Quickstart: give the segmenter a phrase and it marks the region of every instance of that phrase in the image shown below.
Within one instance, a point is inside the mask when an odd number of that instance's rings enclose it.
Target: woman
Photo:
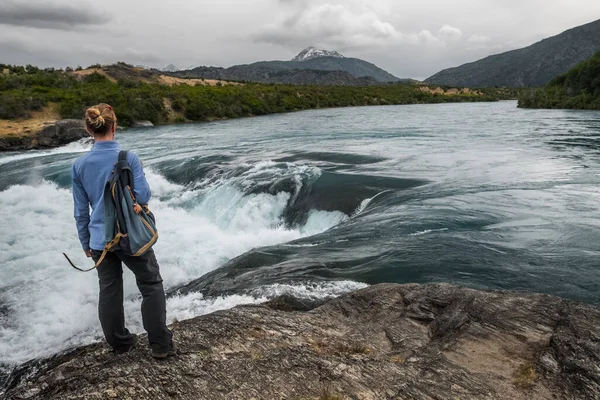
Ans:
[[[143,297],[141,308],[144,328],[147,332],[152,356],[156,358],[166,358],[175,353],[172,341],[172,334],[166,326],[166,301],[158,264],[153,249],[136,258],[117,251],[108,253],[97,269],[100,289],[99,302],[99,317],[106,340],[116,353],[128,352],[134,346],[134,336],[125,328],[123,300],[122,262],[134,273],[138,287]],[[97,262],[105,246],[103,191],[118,157],[121,148],[115,140],[117,119],[112,107],[102,103],[87,109],[85,115],[86,130],[94,137],[95,143],[91,151],[77,159],[72,168],[74,212],[80,242],[87,257],[91,257]],[[129,151],[127,160],[131,167],[133,175],[135,196],[140,204],[147,204],[150,199],[151,192],[138,156]]]

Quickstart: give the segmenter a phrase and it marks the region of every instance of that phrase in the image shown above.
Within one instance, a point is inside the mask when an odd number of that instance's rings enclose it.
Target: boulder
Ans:
[[[72,119],[61,120],[45,125],[41,131],[31,134],[27,134],[20,136],[8,136],[0,137],[0,151],[14,151],[49,148],[59,147],[84,138],[89,138],[90,136],[85,129],[82,120]]]
[[[153,127],[154,125],[151,121],[143,120],[139,121],[134,121],[131,127],[134,128]]]
[[[45,127],[40,133],[38,133],[35,140],[36,144],[36,148],[49,147],[57,147],[85,138],[89,138],[90,136],[86,130],[82,121],[75,119],[66,119],[64,120],[60,120],[53,124]]]

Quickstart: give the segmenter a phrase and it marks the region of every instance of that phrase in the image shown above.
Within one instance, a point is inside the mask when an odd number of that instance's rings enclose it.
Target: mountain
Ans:
[[[480,87],[499,86],[517,87],[540,86],[549,83],[553,78],[568,71],[579,63],[589,58],[600,50],[600,20],[568,30],[556,36],[545,39],[528,47],[491,56],[481,60],[454,68],[444,70],[425,80],[426,83],[453,86]]]
[[[207,67],[198,67],[190,70],[171,72],[170,75],[185,78],[194,78],[215,79],[264,83],[279,83],[305,85],[334,85],[363,86],[390,82],[409,81],[400,79],[371,63],[360,59],[343,57],[339,52],[316,49],[311,47],[302,51],[291,61],[262,61],[251,64],[237,65],[229,68]]]
[[[238,81],[262,83],[270,83],[300,85],[315,85],[322,86],[326,85],[345,86],[373,86],[381,83],[370,77],[365,77],[357,78],[345,71],[334,70],[330,71],[307,69],[283,69],[257,65],[242,65],[229,68],[209,67],[198,67],[190,70],[171,73],[164,73],[169,75],[181,78],[194,78],[211,79],[227,81]]]
[[[519,99],[519,107],[526,108],[551,108],[574,109],[589,109],[600,110],[600,51],[594,55],[594,56],[578,65],[565,74],[558,77],[553,80],[545,87],[522,92]]]
[[[170,64],[160,70],[163,72],[175,72],[181,70],[178,67],[172,64]]]
[[[343,58],[345,57],[336,51],[332,51],[320,49],[311,46],[305,49],[292,59],[291,61],[304,61],[316,58],[323,57],[332,57]]]

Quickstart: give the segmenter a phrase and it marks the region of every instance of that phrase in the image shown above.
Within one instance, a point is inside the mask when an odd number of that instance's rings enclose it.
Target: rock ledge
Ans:
[[[307,311],[302,303],[282,299],[258,306],[244,306],[173,324],[180,355],[162,362],[150,359],[144,337],[132,352],[117,356],[113,355],[101,344],[86,346],[49,359],[32,361],[17,368],[4,384],[6,398],[17,399],[319,399],[600,399],[600,309],[550,296],[509,292],[484,292],[448,285],[385,284],[370,287],[344,296]]]

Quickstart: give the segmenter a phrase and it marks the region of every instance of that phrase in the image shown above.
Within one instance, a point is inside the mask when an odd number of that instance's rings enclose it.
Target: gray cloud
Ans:
[[[305,47],[312,45],[342,52],[345,56],[365,59],[400,77],[424,78],[443,69],[479,59],[492,54],[528,45],[540,39],[600,18],[600,0],[451,0],[422,0],[408,1],[386,0],[197,0],[101,0],[0,0],[0,61],[4,63],[62,67],[121,61],[158,67],[172,63],[179,66],[211,65],[224,67],[264,60],[290,59]]]
[[[266,25],[258,29],[253,35],[254,41],[287,46],[302,46],[308,44],[313,44],[336,47],[342,49],[370,46],[399,37],[401,33],[397,31],[393,25],[383,20],[373,11],[359,12],[341,4],[309,4],[305,2],[297,2],[293,4],[302,5],[301,9],[296,9],[273,24]],[[279,0],[289,2],[291,0]]]
[[[10,64],[30,64],[44,66],[64,67],[80,65],[84,67],[96,63],[107,64],[124,61],[134,64],[148,64],[153,65],[162,63],[162,58],[153,53],[133,47],[112,46],[85,40],[77,40],[77,37],[73,38],[72,32],[62,32],[57,41],[46,37],[41,38],[28,32],[26,34],[15,31],[0,35],[0,62]]]
[[[355,50],[401,46],[426,46],[434,48],[443,47],[454,42],[459,42],[464,38],[461,30],[446,23],[434,33],[426,29],[413,32],[403,32],[371,7],[367,8],[351,4],[312,3],[308,1],[278,0],[282,2],[294,3],[295,7],[274,23],[267,24],[256,30],[252,36],[257,43],[267,43],[295,49],[309,45],[314,45],[342,50]]]
[[[9,0],[3,0],[0,4],[0,24],[24,27],[40,28],[71,31],[89,25],[101,25],[106,23],[111,19],[109,13],[103,13],[98,9],[87,2],[76,8],[70,5],[46,2],[42,3],[20,2]]]

